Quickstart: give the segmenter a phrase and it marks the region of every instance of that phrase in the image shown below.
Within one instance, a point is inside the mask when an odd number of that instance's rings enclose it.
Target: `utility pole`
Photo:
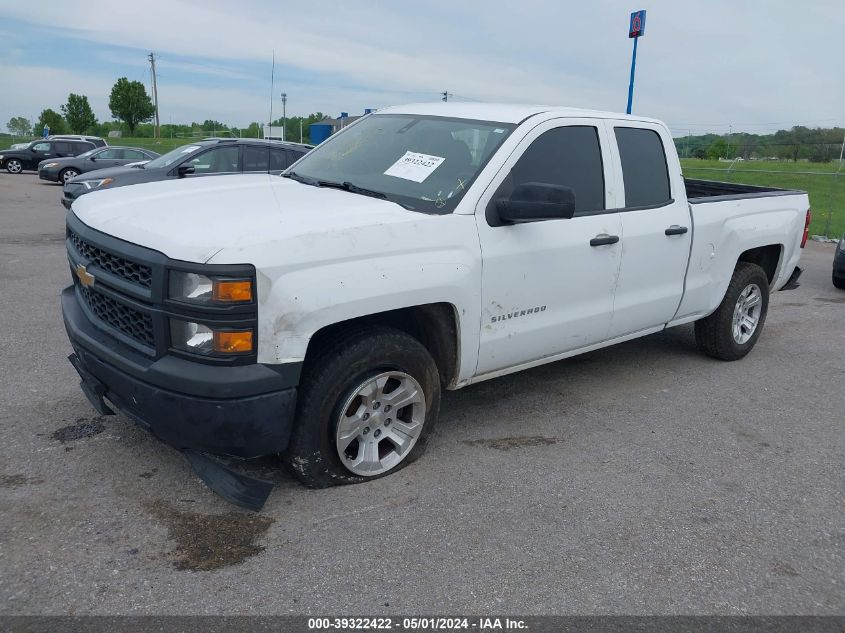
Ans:
[[[840,166],[840,170],[843,162],[843,157],[845,154],[845,138],[843,138],[843,142],[841,147],[839,160]]]
[[[304,119],[300,118],[300,143],[304,142],[303,141],[303,120]]]
[[[282,136],[282,140],[285,141],[286,139],[286,108],[287,94],[282,92],[281,96],[283,107],[283,117]]]
[[[158,138],[160,135],[159,108],[157,94],[156,72],[155,67],[155,56],[152,51],[148,56],[151,65],[152,83],[153,98],[155,109],[155,129],[154,136]]]

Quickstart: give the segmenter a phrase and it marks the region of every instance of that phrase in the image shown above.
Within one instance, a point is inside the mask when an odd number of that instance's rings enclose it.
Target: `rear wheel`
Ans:
[[[348,333],[325,347],[307,362],[300,391],[296,423],[286,458],[297,477],[310,488],[360,482],[384,476],[405,466],[421,455],[438,415],[440,398],[440,382],[437,368],[427,349],[409,334],[390,328],[377,328]]]
[[[21,173],[22,169],[22,164],[20,160],[12,158],[6,161],[6,169],[9,173],[13,174],[17,174]]]
[[[747,355],[756,343],[762,331],[767,314],[769,299],[769,283],[765,272],[758,265],[745,262],[738,262],[725,295],[717,310],[709,316],[695,323],[695,337],[699,349],[709,355],[722,360],[737,360]]]
[[[60,175],[60,180],[64,183],[75,177],[79,175],[79,172],[75,169],[71,168],[63,169]]]

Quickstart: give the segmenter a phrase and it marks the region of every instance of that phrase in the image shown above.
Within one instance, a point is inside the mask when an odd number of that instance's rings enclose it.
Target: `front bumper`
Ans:
[[[188,449],[212,454],[248,458],[279,453],[287,448],[294,419],[296,400],[296,387],[290,384],[290,372],[281,372],[268,365],[211,366],[169,356],[154,360],[144,358],[96,327],[87,317],[77,297],[75,288],[71,285],[62,292],[62,307],[65,326],[75,353],[69,358],[82,379],[82,387],[92,404],[101,414],[109,412],[105,399],[164,442],[180,450]]]
[[[39,179],[54,182],[59,182],[59,171],[53,168],[47,169],[43,168],[39,168],[38,173]]]

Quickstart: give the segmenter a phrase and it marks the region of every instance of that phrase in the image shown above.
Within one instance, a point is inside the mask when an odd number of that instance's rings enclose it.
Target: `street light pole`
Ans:
[[[282,137],[282,141],[286,140],[286,109],[287,94],[282,92],[281,96],[283,107],[283,116]]]

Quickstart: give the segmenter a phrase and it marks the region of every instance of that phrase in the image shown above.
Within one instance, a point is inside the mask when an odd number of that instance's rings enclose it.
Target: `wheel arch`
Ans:
[[[405,332],[423,344],[432,356],[440,374],[442,385],[447,388],[454,387],[458,379],[460,364],[459,352],[460,348],[460,333],[457,310],[453,304],[442,302],[400,308],[361,316],[342,321],[325,326],[314,333],[308,343],[305,359],[306,364],[324,348],[331,345],[339,336],[351,330],[382,326],[389,327]]]
[[[738,258],[737,263],[744,262],[755,264],[761,267],[766,274],[770,285],[776,280],[781,264],[784,248],[782,244],[770,244],[749,249],[741,253]]]

